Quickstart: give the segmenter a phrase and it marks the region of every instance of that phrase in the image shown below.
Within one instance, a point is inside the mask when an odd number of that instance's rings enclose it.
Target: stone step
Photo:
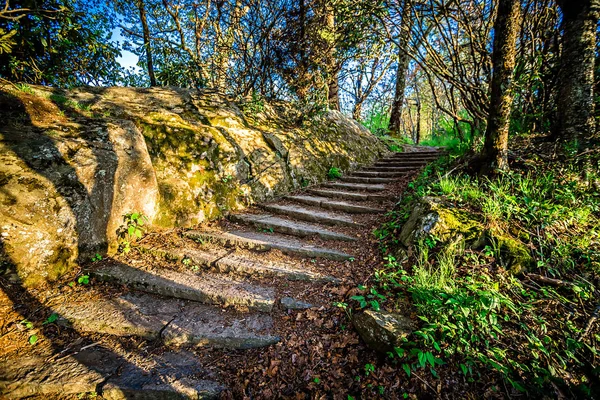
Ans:
[[[164,296],[190,300],[210,304],[218,304],[224,306],[240,306],[259,311],[270,312],[275,302],[274,289],[257,286],[208,273],[197,275],[190,273],[182,273],[166,269],[155,270],[149,272],[124,264],[114,263],[92,271],[93,275],[101,280],[117,282],[137,290]]]
[[[318,257],[335,260],[346,260],[353,257],[351,255],[332,249],[312,245],[276,234],[271,235],[252,232],[234,231],[225,232],[192,230],[184,233],[184,236],[202,242],[214,242],[226,246],[236,246],[257,251],[268,251],[272,249],[276,249],[281,251],[286,254],[295,255],[312,258]]]
[[[326,229],[320,226],[311,224],[288,220],[271,215],[257,214],[232,214],[229,218],[234,221],[253,225],[261,229],[265,229],[300,237],[314,236],[318,236],[326,240],[354,241],[357,239],[352,237]]]
[[[392,198],[390,196],[374,194],[367,194],[351,192],[343,191],[332,190],[318,189],[309,189],[308,192],[315,195],[329,198],[350,200],[357,201],[386,201]]]
[[[366,167],[361,169],[360,171],[364,171],[385,172],[408,172],[416,170],[417,168],[410,166],[399,166],[401,167],[393,166],[374,166],[372,167]]]
[[[303,281],[339,283],[339,279],[329,276],[324,275],[304,269],[295,268],[288,264],[259,261],[233,254],[229,254],[216,262],[215,268],[222,273],[228,273],[233,272],[253,276],[281,276],[290,280]]]
[[[279,337],[268,334],[274,323],[269,315],[259,313],[239,315],[219,308],[179,299],[167,298],[141,293],[130,293],[116,298],[95,300],[75,301],[57,306],[54,310],[59,316],[59,323],[69,326],[80,332],[94,332],[124,337],[135,336],[152,340],[161,339],[165,345],[173,347],[184,346],[204,346],[233,349],[244,349],[269,346],[278,342]]]
[[[333,282],[338,281],[334,278],[320,275],[307,270],[294,268],[287,264],[267,262],[263,262],[231,254],[232,250],[208,248],[200,250],[188,247],[178,248],[168,248],[154,247],[152,248],[144,248],[146,252],[161,256],[171,260],[178,261],[189,260],[186,264],[191,267],[199,266],[212,268],[220,273],[234,273],[249,276],[266,276],[270,277],[275,276],[286,278],[290,280],[313,281],[324,281]]]
[[[360,177],[366,177],[371,178],[375,177],[384,178],[394,178],[401,177],[409,173],[411,171],[391,172],[386,172],[366,171],[357,171],[352,173],[353,176]]]
[[[387,157],[380,159],[380,161],[395,161],[399,160],[422,161],[428,161],[435,160],[441,156],[438,154],[431,154],[411,153],[409,156],[409,153],[397,153],[397,154]]]
[[[341,226],[359,226],[350,217],[334,214],[329,212],[310,209],[292,205],[264,204],[259,205],[267,211],[306,221],[328,225]]]
[[[379,161],[373,164],[373,166],[378,167],[407,167],[409,166],[417,168],[427,164],[430,161],[407,161],[397,160],[394,160],[390,161]]]
[[[357,183],[335,182],[328,182],[321,185],[328,188],[347,190],[354,191],[377,192],[383,191],[387,188],[382,184],[367,184]]]
[[[358,183],[385,184],[392,183],[397,181],[397,179],[393,178],[371,178],[365,177],[349,176],[345,176],[341,178],[342,183],[343,182]]]
[[[386,211],[384,209],[363,206],[342,201],[334,201],[328,198],[323,197],[300,195],[296,195],[294,196],[286,196],[287,199],[305,204],[323,208],[338,211],[357,214],[374,213],[382,213]]]
[[[200,361],[187,351],[169,351],[158,354],[149,353],[141,354],[123,350],[113,351],[104,345],[89,346],[89,342],[84,342],[78,345],[74,343],[70,353],[61,357],[46,354],[40,355],[27,355],[0,363],[0,398],[7,399],[31,398],[48,399],[76,398],[83,393],[94,393],[107,400],[138,399],[158,400],[171,399],[218,399],[225,387],[213,381],[194,378],[207,374]],[[48,358],[57,358],[49,363]]]

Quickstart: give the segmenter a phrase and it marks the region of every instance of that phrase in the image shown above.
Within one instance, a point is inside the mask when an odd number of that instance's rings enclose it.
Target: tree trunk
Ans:
[[[362,107],[363,101],[361,100],[354,103],[352,114],[353,118],[357,121],[360,121],[361,119],[362,111]]]
[[[558,76],[557,119],[553,134],[553,139],[570,140],[577,140],[581,148],[585,146],[585,142],[591,138],[595,132],[594,109],[594,77],[596,38],[596,31],[598,19],[599,0],[559,0],[557,2],[563,13],[563,27],[562,50],[560,58],[560,68]]]
[[[139,0],[137,4],[140,16],[140,20],[142,25],[144,45],[145,50],[148,73],[150,81],[150,86],[157,86],[154,70],[152,52],[150,40],[150,34],[146,14],[145,5],[143,0]]]
[[[327,93],[329,109],[340,111],[339,92],[339,71],[335,55],[335,39],[333,42],[329,43],[329,47],[327,51],[327,66],[328,72]],[[335,33],[335,13],[332,5],[328,4],[325,7],[326,17],[326,23],[327,29],[333,36]]]
[[[398,43],[398,61],[396,75],[396,82],[394,98],[391,109],[390,116],[389,131],[392,136],[399,136],[400,132],[402,113],[402,109],[404,101],[404,94],[406,83],[406,76],[410,59],[408,53],[410,34],[412,28],[411,13],[411,0],[405,0],[403,8],[400,33]]]
[[[494,38],[492,59],[493,67],[493,73],[491,85],[491,92],[488,122],[485,136],[484,151],[485,163],[481,172],[485,173],[508,169],[508,138],[511,108],[513,99],[512,86],[512,78],[515,65],[517,31],[519,27],[519,22],[521,11],[520,0],[500,0],[494,27]]]
[[[418,83],[417,75],[415,73],[414,85],[416,104],[416,110],[417,114],[416,119],[417,117],[416,132],[414,142],[417,146],[421,140],[421,113],[422,107]]]

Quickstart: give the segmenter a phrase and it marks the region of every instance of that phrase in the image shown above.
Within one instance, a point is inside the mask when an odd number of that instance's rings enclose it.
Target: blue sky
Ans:
[[[120,64],[127,69],[133,66],[136,70],[140,68],[136,65],[138,61],[138,56],[130,52],[125,50],[121,50],[122,56],[116,59]],[[112,40],[122,45],[125,40],[121,34],[121,28],[115,28],[112,32]]]

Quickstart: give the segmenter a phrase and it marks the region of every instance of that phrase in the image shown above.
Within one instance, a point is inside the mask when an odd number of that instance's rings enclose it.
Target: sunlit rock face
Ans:
[[[176,88],[135,89],[131,88],[80,88],[60,93],[48,88],[33,87],[33,94],[16,91],[0,91],[0,265],[16,264],[17,278],[29,285],[55,279],[95,252],[112,251],[116,246],[116,231],[127,212],[142,212],[155,227],[193,226],[207,219],[213,219],[284,192],[324,180],[330,167],[334,166],[346,171],[374,160],[385,152],[383,144],[356,122],[335,111],[308,119],[284,103],[264,104],[245,113],[233,103],[220,95]]]

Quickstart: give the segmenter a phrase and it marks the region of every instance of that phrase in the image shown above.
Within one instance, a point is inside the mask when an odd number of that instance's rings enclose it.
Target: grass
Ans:
[[[493,179],[468,175],[462,172],[448,173],[455,157],[451,155],[425,168],[411,184],[395,209],[389,213],[387,222],[374,232],[387,259],[386,265],[375,273],[366,291],[373,290],[384,298],[377,306],[390,311],[403,298],[409,299],[422,326],[390,355],[393,363],[408,374],[421,370],[428,372],[430,379],[437,379],[441,365],[446,372],[455,371],[470,382],[497,382],[496,387],[504,391],[504,386],[537,398],[558,388],[571,397],[587,397],[597,388],[599,329],[587,329],[591,316],[599,310],[598,300],[600,280],[600,192],[591,182],[598,181],[598,169],[586,176],[575,165],[537,162],[522,170],[517,169]],[[450,207],[468,211],[481,226],[485,240],[474,247],[458,237],[444,242],[433,236],[422,237],[407,249],[398,241],[398,235],[417,202],[424,196],[442,197]],[[510,271],[513,260],[507,252],[507,242],[518,244],[533,261],[526,272],[516,275]],[[556,279],[559,285],[534,280],[535,275]],[[598,165],[599,160],[593,160],[592,165]]]
[[[329,179],[333,180],[338,179],[342,177],[342,173],[340,169],[336,167],[331,167],[328,171],[327,175]]]

